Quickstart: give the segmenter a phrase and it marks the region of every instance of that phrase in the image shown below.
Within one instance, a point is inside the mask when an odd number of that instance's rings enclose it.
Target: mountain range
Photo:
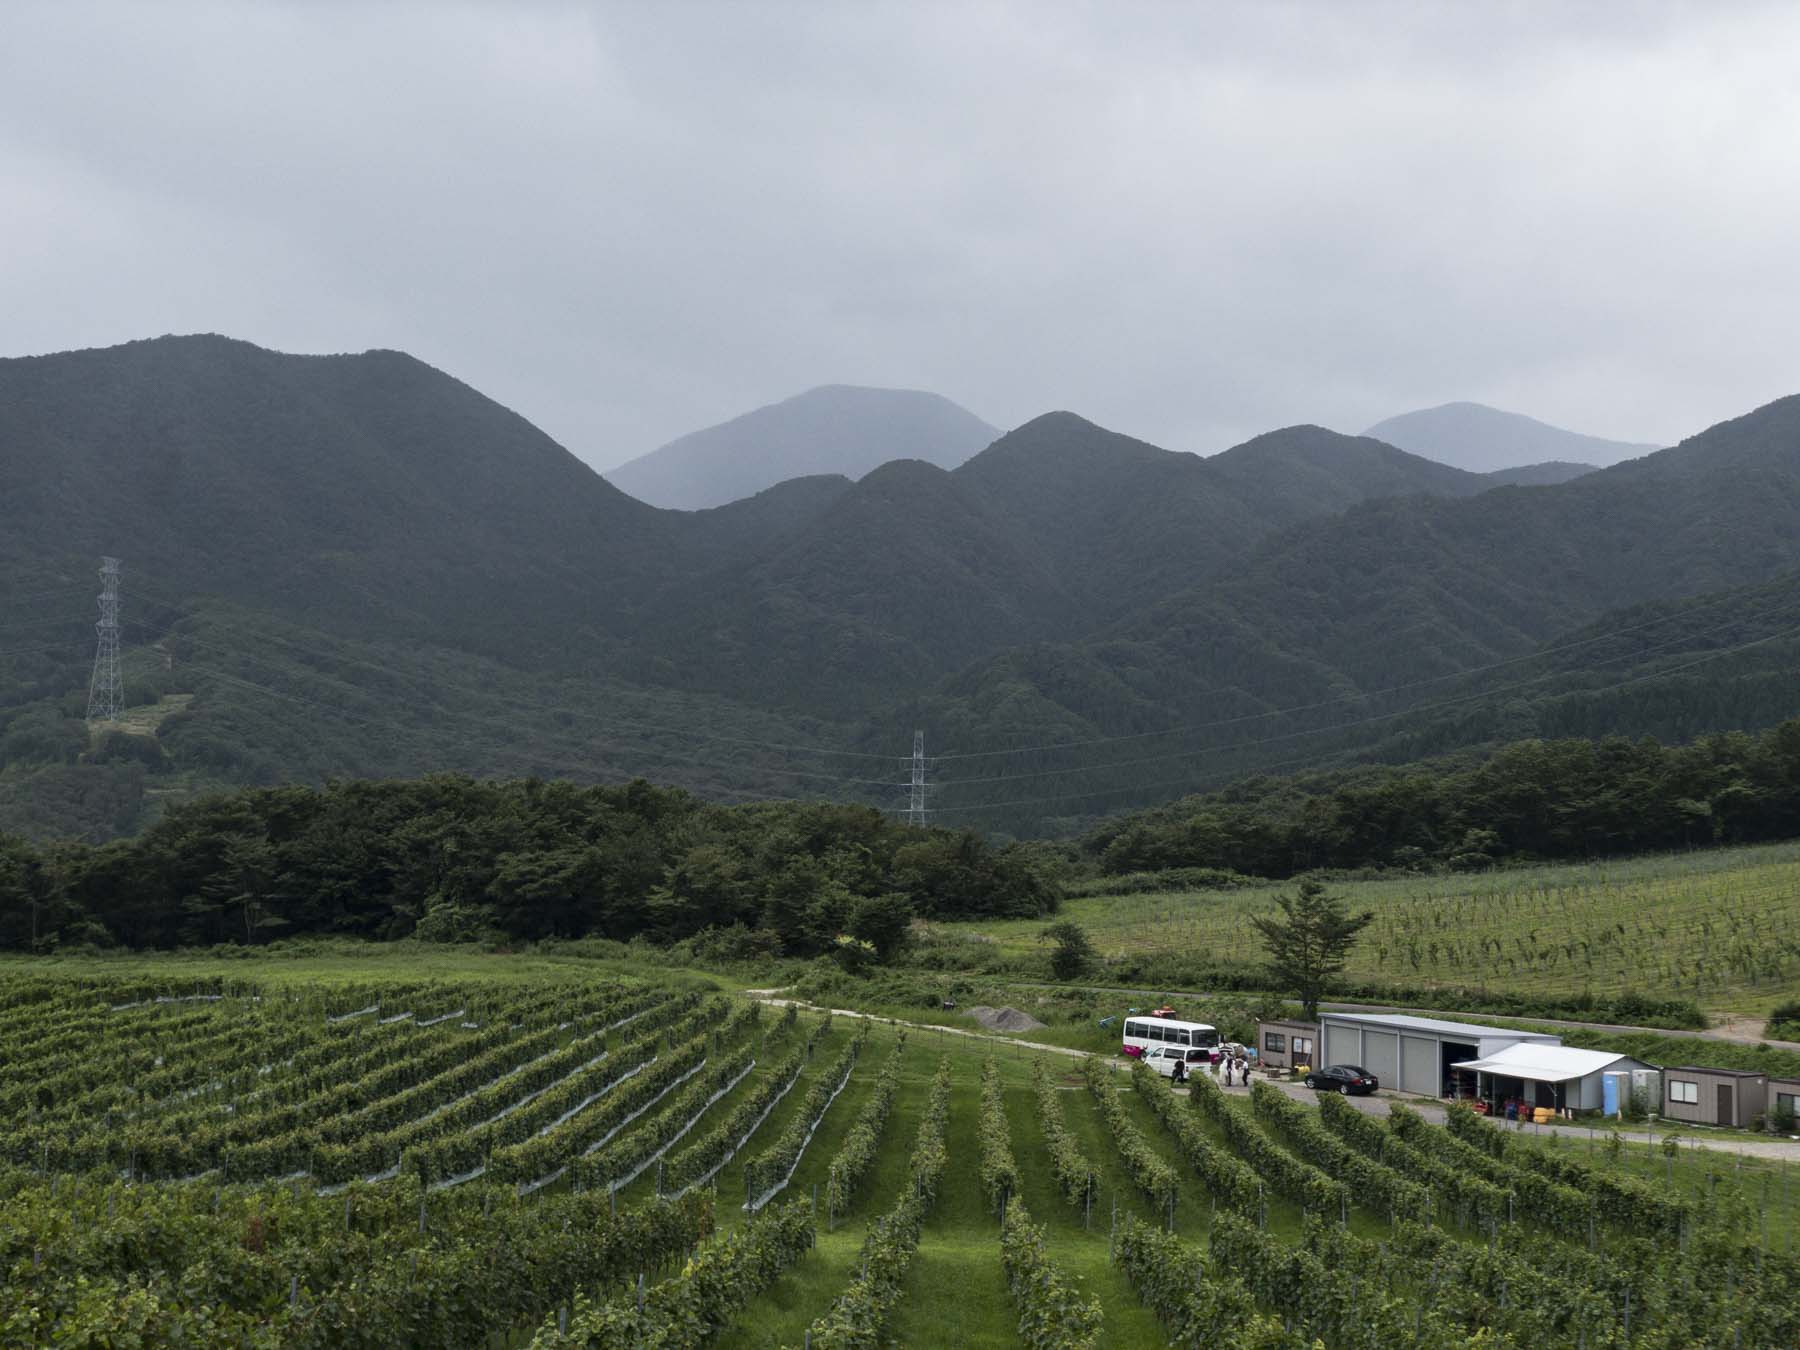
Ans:
[[[860,475],[806,475],[707,510],[659,510],[600,478],[518,415],[401,352],[296,358],[220,337],[182,337],[0,363],[0,827],[102,835],[139,824],[162,802],[213,784],[445,770],[617,780],[640,773],[724,798],[794,793],[891,803],[914,728],[925,730],[942,821],[1035,832],[1270,768],[1456,750],[1541,731],[1682,734],[1780,721],[1799,654],[1784,577],[1800,564],[1800,397],[1781,400],[1664,450],[1567,481],[1531,486],[1442,464],[1373,438],[1291,426],[1206,459],[1164,450],[1060,411],[1032,419],[953,467],[900,457]],[[100,553],[124,558],[127,672],[137,736],[91,740],[82,722],[92,641],[92,571]]]
[[[1657,445],[1616,441],[1568,431],[1523,415],[1468,402],[1455,402],[1391,417],[1367,429],[1364,434],[1428,458],[1476,472],[1519,471],[1528,475],[1521,482],[1562,481],[1596,467],[1607,466],[1660,449]]]
[[[831,474],[857,479],[889,461],[915,458],[947,469],[956,467],[994,439],[998,431],[945,397],[920,391],[832,385],[820,387],[680,438],[608,472],[608,481],[639,500],[664,508],[695,510],[724,505],[793,478]]]

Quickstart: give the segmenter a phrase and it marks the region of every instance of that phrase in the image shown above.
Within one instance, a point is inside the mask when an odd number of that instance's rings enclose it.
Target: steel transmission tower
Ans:
[[[909,803],[907,814],[907,824],[922,827],[926,824],[926,786],[925,775],[926,765],[922,730],[916,730],[911,761],[911,773]]]
[[[119,594],[120,560],[103,556],[100,571],[102,590],[98,598],[99,619],[96,625],[97,647],[90,687],[90,697],[87,714],[89,720],[117,721],[124,709],[119,654]]]

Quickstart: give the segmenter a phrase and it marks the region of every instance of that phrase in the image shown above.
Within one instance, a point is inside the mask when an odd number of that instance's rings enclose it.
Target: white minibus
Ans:
[[[1123,1052],[1132,1057],[1140,1056],[1153,1047],[1164,1046],[1180,1046],[1212,1051],[1220,1045],[1219,1033],[1214,1026],[1153,1016],[1129,1016],[1124,1023]]]

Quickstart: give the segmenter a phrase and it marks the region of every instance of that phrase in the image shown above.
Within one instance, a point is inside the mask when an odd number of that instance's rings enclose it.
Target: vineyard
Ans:
[[[1433,1125],[1414,1111],[1369,1116],[1332,1097],[1315,1110],[1267,1086],[1230,1094],[1205,1077],[1181,1093],[1151,1071],[858,1019],[762,1007],[700,985],[547,969],[537,979],[405,978],[313,982],[235,962],[224,976],[42,977],[12,966],[0,986],[0,1344],[625,1347],[1112,1346],[1800,1345],[1800,1262],[1786,1177],[1671,1151],[1635,1157],[1516,1135],[1467,1113]]]
[[[1800,847],[1787,844],[1480,873],[1337,882],[1330,889],[1375,916],[1351,957],[1346,976],[1405,985],[1471,986],[1525,994],[1646,991],[1692,998],[1703,1007],[1758,1013],[1790,993],[1800,979]],[[1087,897],[1066,902],[1063,915],[1082,924],[1105,957],[1191,952],[1228,962],[1261,960],[1247,916],[1271,911],[1279,884],[1203,893]],[[1020,957],[1037,950],[1037,924],[983,924],[1005,950]]]

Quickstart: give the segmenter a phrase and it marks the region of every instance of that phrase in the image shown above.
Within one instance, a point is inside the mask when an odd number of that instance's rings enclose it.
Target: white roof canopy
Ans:
[[[1629,1067],[1640,1062],[1619,1053],[1580,1049],[1566,1046],[1527,1043],[1510,1046],[1483,1059],[1454,1064],[1455,1069],[1476,1071],[1528,1081],[1558,1083],[1578,1079],[1623,1062]]]

